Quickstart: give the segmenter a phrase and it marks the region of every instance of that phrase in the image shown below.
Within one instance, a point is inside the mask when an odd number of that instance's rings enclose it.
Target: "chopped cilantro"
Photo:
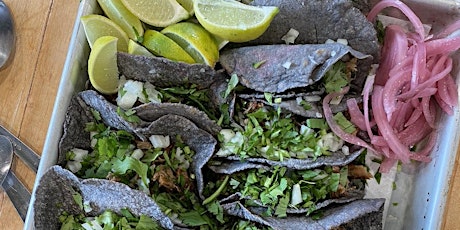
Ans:
[[[127,110],[125,111],[119,107],[117,107],[117,114],[119,115],[124,119],[129,122],[136,123],[137,125],[141,121],[139,117],[135,115],[135,111],[132,109]]]
[[[330,70],[326,72],[325,76],[323,78],[323,82],[326,92],[326,93],[337,92],[341,91],[342,88],[349,84],[349,80],[346,72],[347,68],[345,63],[341,61],[338,61],[338,62],[334,64]]]
[[[176,103],[180,103],[196,107],[207,114],[209,118],[213,120],[217,120],[219,116],[218,111],[215,111],[210,103],[210,100],[207,89],[199,89],[197,85],[191,84],[193,85],[180,86],[176,87],[164,88],[155,88],[160,92],[161,96],[161,101],[164,102]]]
[[[243,130],[235,129],[236,136],[230,140],[224,141],[221,138],[221,149],[216,155],[236,155],[243,159],[250,157],[261,157],[272,160],[281,161],[287,158],[295,158],[299,159],[314,158],[319,156],[328,154],[329,146],[319,144],[319,142],[325,142],[324,138],[331,132],[325,119],[316,119],[314,118],[308,119],[303,123],[299,123],[293,116],[283,113],[279,110],[265,107],[261,107],[236,119],[242,121]],[[266,98],[270,99],[270,94],[266,94]]]
[[[340,168],[338,172],[329,166],[320,169],[302,170],[290,170],[284,167],[274,166],[268,170],[266,169],[251,169],[241,172],[235,173],[230,175],[230,184],[233,186],[228,186],[219,193],[219,197],[225,197],[232,194],[241,193],[241,197],[246,197],[245,201],[247,206],[262,205],[267,208],[265,214],[271,216],[283,217],[287,216],[287,211],[288,207],[295,208],[309,209],[309,214],[316,210],[315,204],[338,194],[340,195],[339,188],[347,188],[356,186],[353,181],[349,180],[348,169],[346,166]],[[290,201],[293,187],[297,184],[300,185],[302,202],[291,206]],[[221,178],[216,183],[221,185],[226,178]],[[210,194],[216,188],[204,190]]]
[[[227,88],[225,92],[224,93],[223,97],[224,99],[227,98],[237,85],[238,85],[239,81],[238,76],[236,74],[232,74],[230,80],[229,80]]]
[[[60,222],[62,223],[61,230],[75,230],[98,229],[128,229],[145,230],[164,229],[159,226],[157,222],[148,216],[142,215],[139,217],[134,216],[130,211],[126,209],[122,209],[119,214],[116,213],[110,210],[107,210],[97,216],[72,215],[68,213],[63,213],[59,218]]]

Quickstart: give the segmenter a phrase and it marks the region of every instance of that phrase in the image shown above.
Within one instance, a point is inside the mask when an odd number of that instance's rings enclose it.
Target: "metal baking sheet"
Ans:
[[[429,163],[405,167],[399,172],[395,169],[383,176],[381,185],[370,182],[368,188],[367,197],[387,197],[384,219],[384,229],[440,229],[442,223],[445,206],[459,141],[460,135],[457,131],[460,124],[460,115],[458,107],[452,116],[442,116],[439,122],[439,132],[438,143],[432,154],[433,160]],[[73,30],[72,36],[55,103],[37,175],[37,182],[45,171],[57,162],[58,143],[61,136],[65,113],[71,98],[75,93],[83,89],[87,78],[87,61],[90,50],[80,20],[81,16],[94,13],[102,13],[95,0],[82,0],[79,9]],[[410,6],[425,23],[431,25],[434,31],[438,30],[453,20],[460,19],[460,2],[453,0],[408,0],[403,1]],[[25,222],[24,229],[34,229],[34,212],[33,207],[35,198],[33,194]],[[460,75],[460,55],[456,54],[453,73],[454,77]],[[398,15],[397,11],[389,9],[386,13],[393,16]],[[379,2],[375,0],[368,0],[373,3]],[[393,182],[397,187],[393,191]],[[459,82],[459,76],[455,81]],[[37,184],[35,183],[34,192]]]

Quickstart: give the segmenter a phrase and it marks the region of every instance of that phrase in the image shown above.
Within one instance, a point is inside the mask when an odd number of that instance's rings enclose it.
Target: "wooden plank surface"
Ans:
[[[4,68],[0,70],[0,123],[20,138],[39,154],[42,150],[64,62],[79,2],[78,0],[42,0],[38,1],[20,0],[4,0],[13,12],[17,35],[15,54],[11,62]],[[443,230],[460,229],[457,221],[460,211],[460,171],[459,156],[457,156],[456,164],[451,181],[451,187],[448,198],[443,226]],[[4,192],[0,192],[0,230],[7,229],[23,229],[22,221]],[[30,190],[35,180],[35,174],[15,158],[13,169]]]
[[[4,68],[0,70],[0,123],[16,135],[35,151],[41,154],[53,106],[73,27],[79,3],[79,0],[42,0],[38,1],[20,0],[4,0],[12,12],[14,18],[16,31],[16,49],[12,61]],[[22,229],[24,224],[5,193],[0,192],[0,229]],[[15,158],[12,168],[31,191],[35,178],[35,174]]]

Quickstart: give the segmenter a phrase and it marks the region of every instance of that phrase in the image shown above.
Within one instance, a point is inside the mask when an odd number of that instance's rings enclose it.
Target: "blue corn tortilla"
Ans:
[[[329,39],[335,40],[340,39],[346,39],[351,47],[360,52],[372,55],[374,58],[374,62],[378,62],[379,52],[379,46],[377,38],[377,34],[372,23],[367,20],[365,16],[359,9],[354,7],[354,5],[365,11],[369,8],[363,2],[353,4],[356,1],[344,0],[298,0],[294,1],[276,0],[255,0],[250,3],[257,6],[278,6],[279,12],[263,35],[245,45],[278,44],[286,43],[281,39],[291,28],[296,30],[300,33],[293,44],[316,44],[323,43]]]
[[[200,129],[191,121],[183,117],[171,114],[168,114],[154,121],[146,128],[141,131],[146,135],[169,135],[173,136],[180,135],[183,141],[195,151],[195,154],[191,163],[191,167],[196,178],[196,184],[198,193],[200,198],[204,199],[202,194],[204,186],[204,176],[202,172],[203,167],[205,167],[206,163],[210,160],[214,153],[217,142],[212,135]]]
[[[232,168],[232,172],[227,174],[229,174],[240,171],[250,168],[250,165],[255,165],[259,164],[267,166],[278,166],[285,167],[289,169],[302,170],[318,168],[324,166],[342,166],[347,165],[351,163],[363,153],[364,149],[359,149],[345,156],[341,151],[334,152],[329,155],[320,156],[315,159],[313,158],[302,159],[290,158],[279,161],[270,160],[265,158],[257,158],[253,157],[245,158],[242,163],[240,157],[236,156],[230,156],[223,158],[214,158],[212,161],[223,162],[219,164],[224,164],[224,166],[218,164],[210,167],[213,171],[221,173],[225,170],[226,171],[230,171],[226,167]]]
[[[200,88],[208,88],[215,82],[226,78],[222,71],[217,71],[205,64],[190,64],[172,61],[161,57],[148,57],[139,55],[135,55],[119,52],[117,55],[117,61],[120,74],[124,75],[126,79],[139,80],[137,81],[149,82],[158,87],[168,87],[180,85],[193,84],[197,85]]]
[[[82,98],[78,97],[72,97],[71,101],[67,110],[63,127],[63,133],[61,138],[59,142],[59,152],[57,162],[59,164],[63,164],[66,156],[65,153],[74,148],[86,149],[90,149],[89,134],[84,130],[87,123],[92,122],[96,120],[91,112],[90,107],[84,102]]]
[[[248,88],[261,92],[281,93],[287,90],[304,87],[312,85],[321,79],[330,68],[339,60],[347,54],[350,54],[359,59],[371,58],[371,56],[361,53],[352,49],[348,46],[338,43],[332,43],[330,44],[281,45],[264,45],[241,47],[223,51],[220,57],[220,62],[224,69],[230,74],[237,74],[241,84]],[[258,67],[254,67],[254,63],[263,63]],[[289,63],[289,68],[282,66],[286,63]]]
[[[294,216],[283,218],[267,217],[262,214],[264,210],[263,208],[245,207],[241,202],[237,201],[232,203],[224,204],[223,207],[229,215],[234,215],[250,221],[254,221],[263,225],[268,226],[275,230],[294,229],[325,230],[323,229],[358,229],[379,230],[383,227],[381,222],[384,205],[384,199],[363,199],[361,200],[357,200],[330,208],[324,210],[324,216],[317,220],[311,217],[306,217],[302,215]]]
[[[274,107],[276,110],[279,106],[283,110],[287,111],[300,116],[308,118],[323,118],[323,109],[321,104],[322,96],[325,92],[317,91],[318,92],[313,91],[315,92],[297,93],[293,92],[288,94],[277,94],[273,95],[273,98],[280,98],[283,100],[279,103],[271,103],[271,104],[267,102],[264,95],[259,93],[249,94],[237,94],[236,96],[243,99],[250,101],[251,100],[265,104],[265,105]],[[346,94],[342,99],[339,104],[331,104],[330,106],[333,113],[343,112],[348,110],[346,103],[347,99],[354,98],[358,103],[362,103],[362,96],[350,95]],[[306,109],[297,102],[297,98],[301,98],[309,102],[310,108]],[[320,99],[317,101],[308,101],[308,97],[317,97]]]
[[[144,126],[147,124],[141,121],[141,124],[134,124],[127,121],[117,113],[117,106],[107,101],[104,97],[93,90],[87,90],[79,93],[79,97],[90,107],[95,110],[98,111],[101,116],[104,123],[108,126],[118,129],[127,131],[131,133],[135,133],[141,140],[147,140],[145,136],[137,131],[135,130],[140,126]]]
[[[126,208],[132,213],[137,216],[144,214],[157,221],[159,225],[166,229],[173,229],[173,223],[160,209],[156,203],[146,194],[137,190],[132,189],[121,183],[100,179],[89,179],[81,180],[69,171],[58,166],[53,166],[46,171],[39,181],[35,195],[36,199],[34,205],[35,214],[34,218],[35,222],[35,228],[38,230],[47,230],[60,229],[61,224],[58,217],[65,212],[72,215],[82,214],[88,216],[93,216],[101,214],[105,210],[111,210],[117,213]],[[74,198],[75,193],[79,193],[82,197],[83,203],[89,205],[92,210],[86,213],[77,203]]]
[[[176,103],[148,103],[141,105],[134,108],[133,109],[138,117],[142,120],[149,122],[154,121],[163,116],[168,114],[172,114],[180,116],[185,117],[194,122],[195,125],[213,135],[217,135],[221,129],[221,127],[217,125],[217,123],[209,118],[205,113],[198,109],[194,107],[188,105]]]

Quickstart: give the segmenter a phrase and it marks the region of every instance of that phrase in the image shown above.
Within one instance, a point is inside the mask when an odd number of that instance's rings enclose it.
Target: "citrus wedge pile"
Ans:
[[[235,0],[97,0],[105,16],[95,14],[83,16],[81,20],[88,42],[91,48],[90,59],[88,63],[88,71],[91,82],[96,90],[104,94],[112,94],[117,92],[118,82],[118,70],[116,60],[116,52],[125,52],[136,55],[163,57],[173,61],[189,63],[201,63],[214,67],[219,59],[219,50],[229,42],[243,42],[255,39],[265,32],[273,19],[278,12],[278,8],[266,6],[262,7],[250,6]]]

